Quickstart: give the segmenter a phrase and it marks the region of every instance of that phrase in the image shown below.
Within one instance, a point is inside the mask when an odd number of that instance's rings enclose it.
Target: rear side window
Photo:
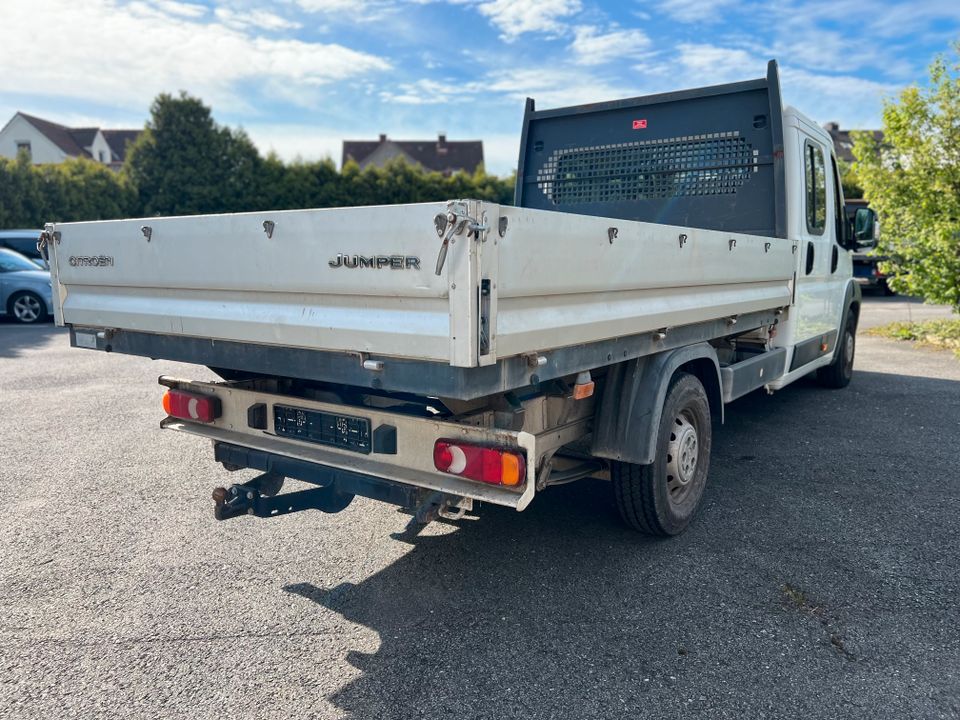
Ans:
[[[0,240],[0,246],[6,246],[29,257],[41,257],[37,248],[37,238],[11,238]]]
[[[812,234],[822,235],[825,229],[826,217],[826,186],[824,156],[821,148],[807,140],[804,146],[805,167],[804,171],[805,183],[805,197],[807,230]]]

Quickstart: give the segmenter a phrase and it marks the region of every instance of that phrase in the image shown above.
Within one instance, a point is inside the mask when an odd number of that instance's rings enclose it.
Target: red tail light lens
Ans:
[[[164,394],[162,403],[164,411],[171,416],[183,419],[208,423],[212,422],[221,415],[221,404],[219,399],[215,397],[202,395],[171,389]]]
[[[434,463],[436,468],[443,472],[486,483],[514,487],[522,484],[526,476],[525,458],[521,453],[512,451],[460,443],[450,440],[441,439],[436,441],[434,448]]]

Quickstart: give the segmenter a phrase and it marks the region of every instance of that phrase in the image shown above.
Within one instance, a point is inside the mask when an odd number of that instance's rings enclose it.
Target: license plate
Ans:
[[[80,348],[97,349],[97,337],[95,333],[81,332],[77,331],[74,336],[75,338],[75,346]]]
[[[274,428],[277,435],[369,454],[371,450],[370,437],[370,421],[366,418],[305,409],[282,405],[273,405]]]

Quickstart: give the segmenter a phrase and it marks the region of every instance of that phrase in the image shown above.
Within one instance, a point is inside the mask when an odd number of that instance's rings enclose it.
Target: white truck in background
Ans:
[[[163,377],[163,427],[211,439],[215,458],[228,470],[255,469],[259,476],[214,491],[215,517],[273,517],[305,509],[338,512],[357,494],[411,508],[417,522],[461,515],[483,501],[522,510],[549,486],[589,477],[609,479],[624,522],[646,533],[673,536],[689,526],[708,479],[713,421],[722,421],[726,403],[758,388],[774,391],[815,370],[826,386],[841,388],[851,380],[860,295],[851,273],[851,250],[871,245],[874,216],[864,208],[848,226],[831,137],[815,123],[781,103],[777,66],[771,60],[765,79],[541,112],[528,100],[523,126],[515,207],[477,201],[49,224],[39,243],[52,268],[56,322],[69,327],[72,346],[200,364],[215,370],[222,383]],[[285,477],[308,482],[311,489],[281,493]]]

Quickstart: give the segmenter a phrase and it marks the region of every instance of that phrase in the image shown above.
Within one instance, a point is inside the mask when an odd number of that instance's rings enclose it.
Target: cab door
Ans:
[[[833,166],[831,149],[817,134],[805,132],[802,127],[798,133],[803,168],[802,207],[798,251],[800,255],[797,276],[795,347],[790,367],[791,371],[825,356],[832,355],[837,337],[840,320],[839,306],[843,297],[841,251],[839,244],[842,227],[834,222],[838,209],[842,213]]]

